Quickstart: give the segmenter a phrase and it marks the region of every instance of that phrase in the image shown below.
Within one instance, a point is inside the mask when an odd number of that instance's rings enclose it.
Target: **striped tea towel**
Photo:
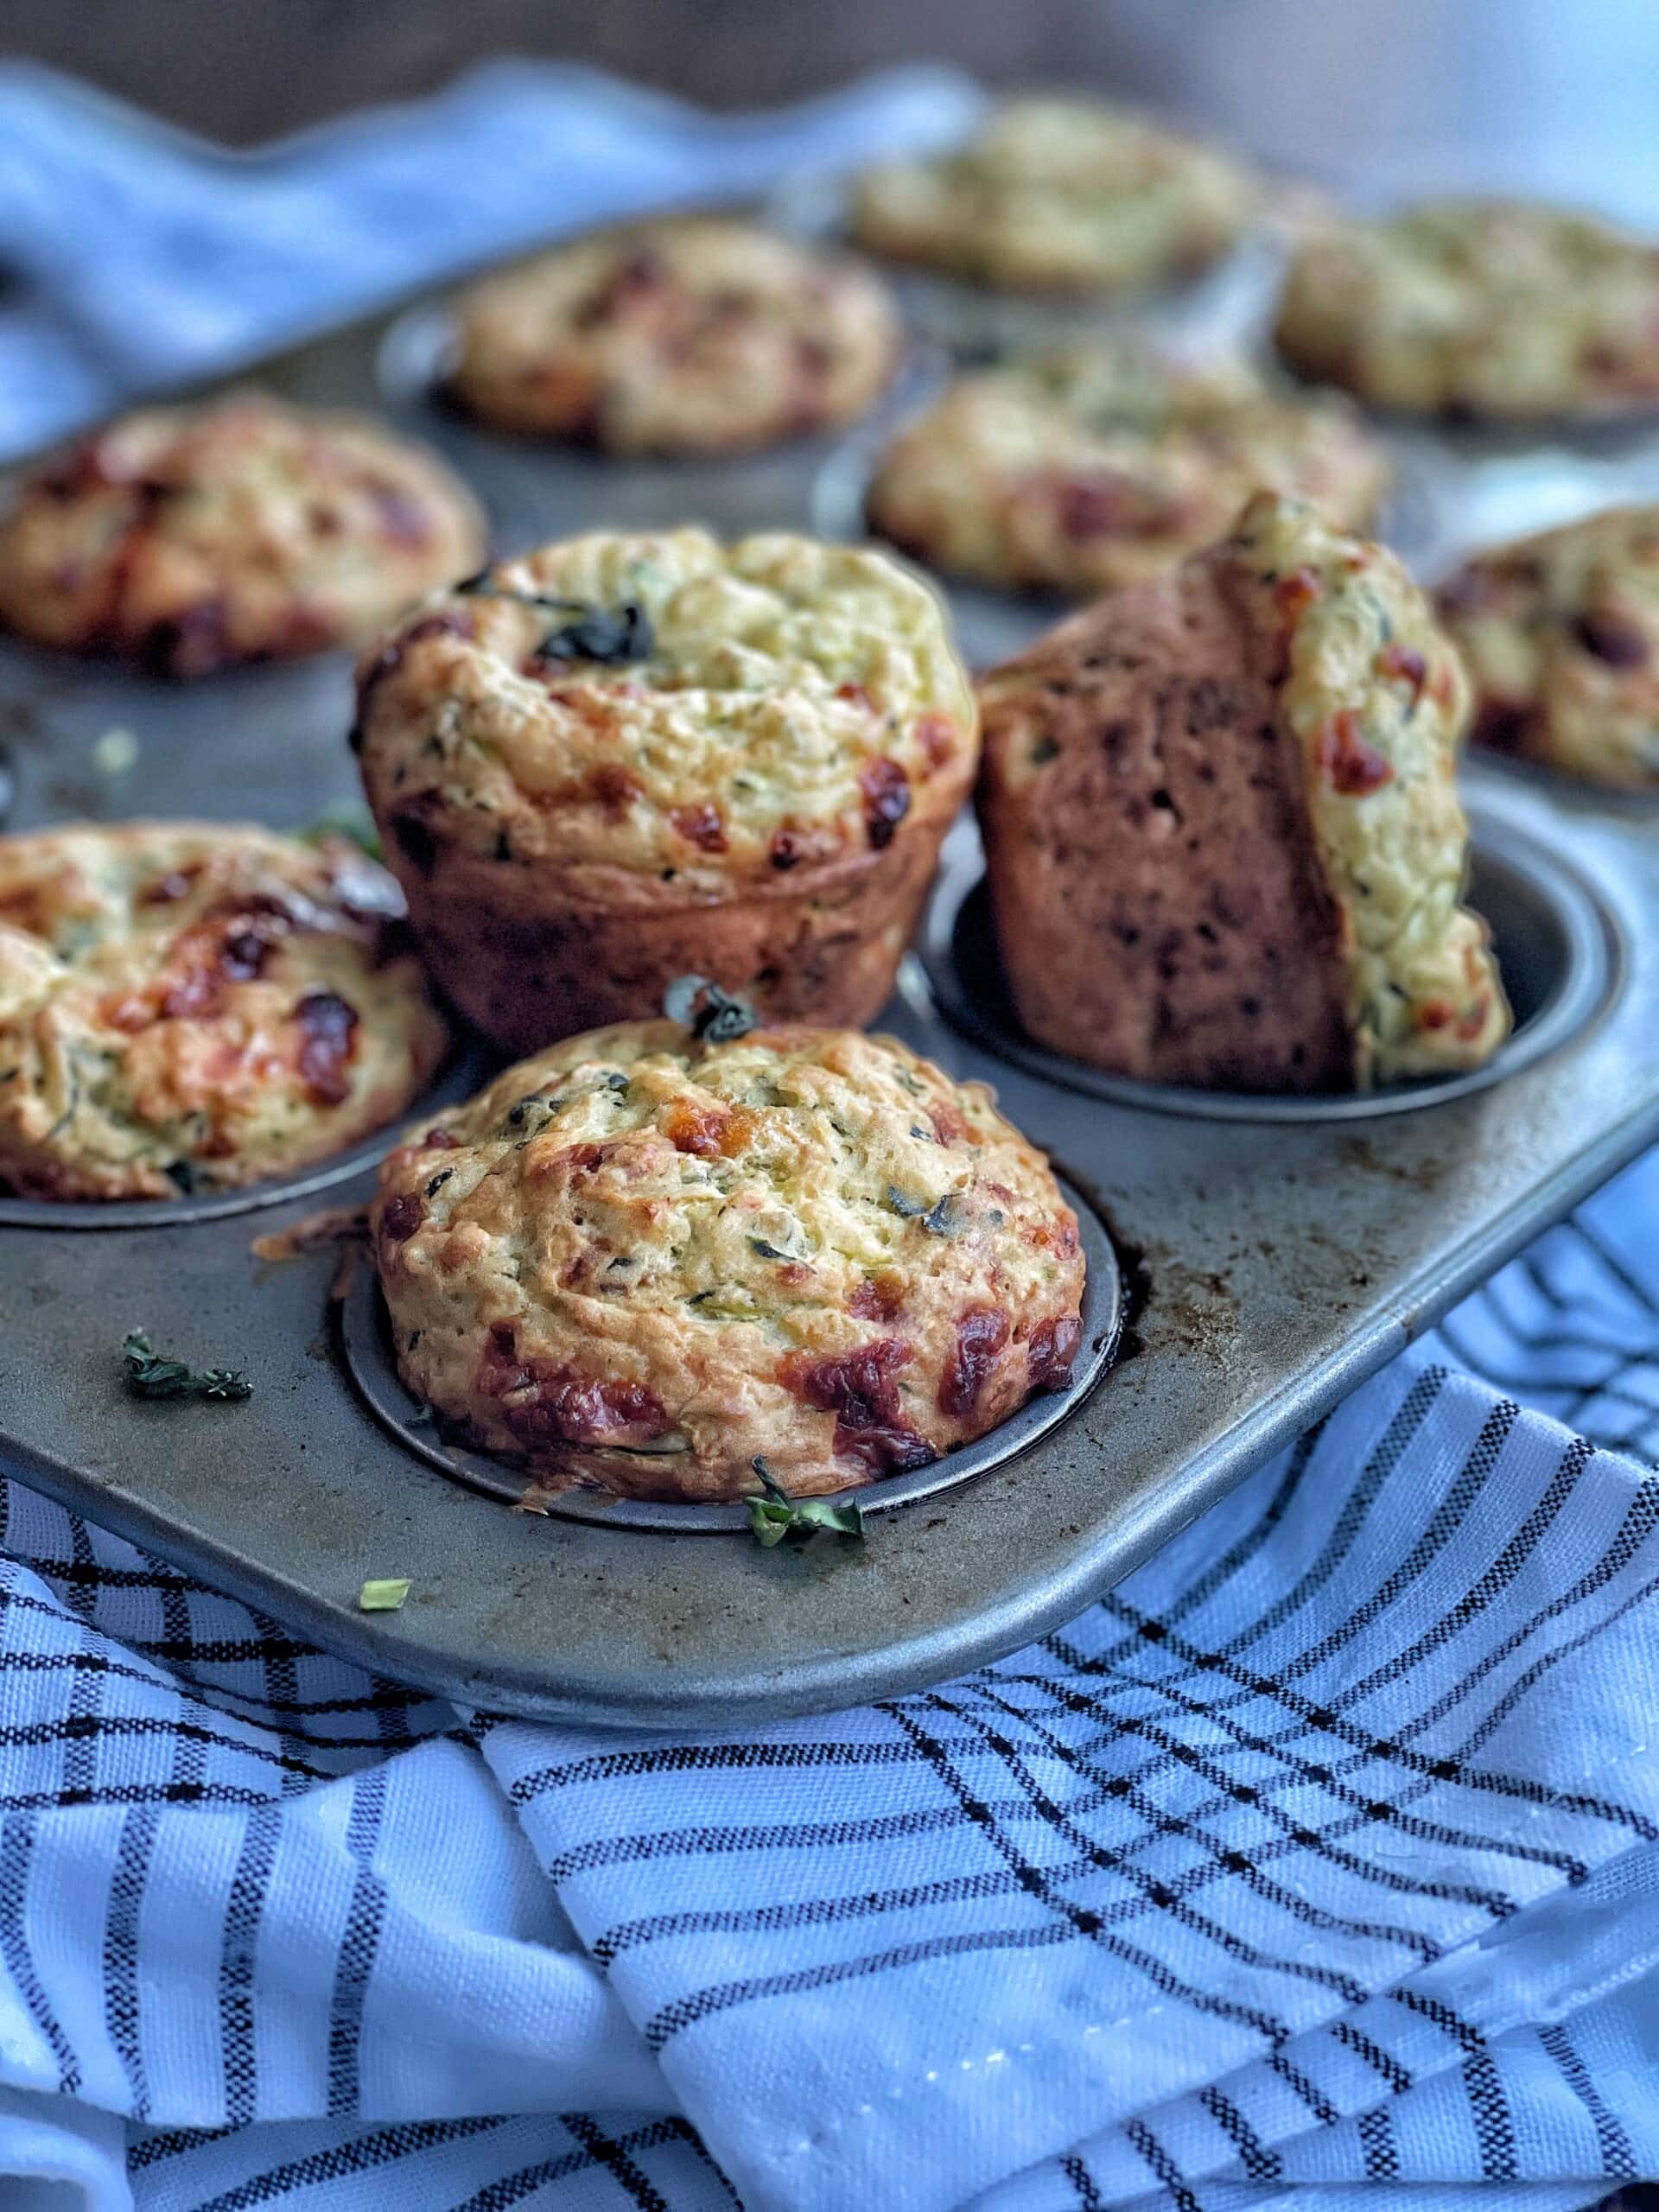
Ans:
[[[1064,1633],[938,1692],[728,1738],[607,1738],[452,1709],[358,1673],[12,1483],[0,1541],[0,2174],[55,2175],[88,2208],[573,2206],[1061,2212],[1061,2208],[1576,2207],[1659,2168],[1659,1473],[1499,1395],[1471,1366],[1577,1404],[1581,1421],[1646,1452],[1659,1447],[1659,1159],[1650,1157]]]

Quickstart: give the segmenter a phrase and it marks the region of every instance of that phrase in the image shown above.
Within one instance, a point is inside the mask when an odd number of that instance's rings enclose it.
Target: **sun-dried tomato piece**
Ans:
[[[1315,751],[1319,766],[1339,796],[1357,798],[1366,796],[1392,780],[1395,772],[1391,762],[1364,739],[1360,718],[1353,709],[1344,709],[1331,716],[1319,731]]]
[[[723,819],[717,807],[708,801],[680,806],[671,810],[671,820],[679,836],[709,853],[720,853],[726,850],[728,842]]]
[[[890,844],[897,827],[910,810],[911,798],[909,782],[904,768],[888,758],[880,757],[867,763],[860,772],[859,782],[864,798],[864,817],[869,843],[879,850]]]
[[[414,1235],[423,1224],[424,1214],[422,1200],[414,1193],[400,1192],[389,1198],[380,1212],[382,1235],[400,1243]]]
[[[902,1421],[895,1374],[911,1357],[910,1347],[895,1339],[877,1339],[843,1355],[815,1359],[801,1352],[787,1356],[780,1368],[781,1380],[810,1405],[836,1415],[835,1449],[838,1454],[859,1460],[877,1475],[928,1465],[938,1455],[933,1446]]]
[[[1079,1317],[1067,1315],[1052,1318],[1039,1323],[1027,1339],[1028,1382],[1031,1390],[1059,1389],[1067,1382],[1082,1339],[1082,1325]]]
[[[315,1102],[330,1106],[344,1102],[351,1092],[346,1070],[355,1047],[355,1034],[360,1020],[355,1008],[335,993],[315,989],[302,996],[294,1012],[302,1033],[297,1067]]]
[[[1011,1326],[1008,1313],[1000,1307],[982,1306],[967,1309],[957,1321],[955,1345],[938,1390],[939,1410],[949,1418],[962,1419],[973,1413],[985,1381],[1008,1342]]]

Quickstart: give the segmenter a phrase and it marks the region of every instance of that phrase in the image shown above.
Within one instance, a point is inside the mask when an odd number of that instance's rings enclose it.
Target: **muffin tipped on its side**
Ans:
[[[0,1186],[30,1197],[71,1199],[172,1198],[295,1172],[341,1151],[406,1111],[440,1059],[446,1039],[406,940],[397,884],[346,840],[314,846],[249,826],[142,822],[114,829],[82,825],[0,840]]]
[[[997,1113],[984,1085],[957,1083],[891,1039],[799,1027],[761,1028],[721,1044],[663,1020],[622,1025],[576,1038],[506,1071],[477,1098],[410,1134],[385,1163],[371,1219],[374,1249],[404,1382],[476,1447],[518,1459],[550,1488],[586,1480],[627,1495],[702,1501],[760,1494],[765,1476],[791,1495],[821,1494],[925,1464],[1004,1421],[1034,1391],[1064,1384],[1080,1344],[1084,1269],[1077,1224],[1041,1155]]]
[[[523,1052],[603,1021],[655,1014],[673,977],[692,969],[753,999],[765,1018],[862,1024],[880,1011],[936,865],[940,839],[970,786],[977,759],[977,713],[938,603],[926,585],[880,554],[773,532],[727,546],[690,527],[654,535],[590,534],[504,563],[422,609],[361,665],[358,740],[366,790],[432,971],[469,1018],[505,1049]]]
[[[1482,553],[1440,586],[1438,610],[1462,654],[1476,694],[1473,741],[1612,789],[1659,790],[1659,505],[1621,507]]]
[[[80,439],[27,474],[0,526],[0,621],[48,645],[120,658],[169,677],[197,677],[250,662],[290,658],[341,645],[355,646],[431,588],[474,567],[484,551],[483,520],[469,492],[435,456],[363,416],[315,410],[250,391],[195,405],[142,410]]]
[[[455,400],[480,419],[505,432],[592,444],[618,455],[718,454],[754,448],[850,422],[871,405],[896,371],[903,340],[899,319],[880,277],[849,257],[808,247],[749,224],[704,217],[635,225],[573,240],[517,268],[481,278],[457,301],[458,355],[448,384]]]
[[[1480,1066],[1508,1034],[1509,1014],[1484,922],[1461,905],[1469,842],[1452,773],[1468,695],[1457,656],[1394,556],[1336,530],[1307,506],[1262,495],[1249,505],[1234,536],[1166,575],[1099,602],[984,679],[986,761],[980,801],[995,919],[1007,976],[1022,1024],[1040,1041],[1090,1063],[1151,1080],[1247,1090],[1334,1091]]]

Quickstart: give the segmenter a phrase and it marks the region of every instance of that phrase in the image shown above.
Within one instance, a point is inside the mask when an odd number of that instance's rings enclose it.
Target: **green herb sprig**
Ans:
[[[716,1045],[739,1040],[759,1026],[759,1016],[745,1000],[726,993],[716,984],[702,976],[688,974],[671,982],[663,1001],[665,1016],[688,1027],[698,1041]]]
[[[251,1396],[252,1386],[243,1371],[219,1367],[196,1370],[175,1357],[156,1353],[145,1332],[134,1331],[128,1333],[123,1346],[124,1380],[130,1393],[144,1399],[175,1399],[194,1396],[220,1402],[240,1402]]]
[[[763,1486],[764,1496],[747,1499],[750,1535],[763,1548],[771,1548],[786,1540],[798,1548],[822,1530],[846,1539],[862,1540],[865,1531],[862,1510],[856,1500],[840,1503],[825,1497],[791,1498],[773,1479],[763,1457],[756,1455],[751,1463]]]

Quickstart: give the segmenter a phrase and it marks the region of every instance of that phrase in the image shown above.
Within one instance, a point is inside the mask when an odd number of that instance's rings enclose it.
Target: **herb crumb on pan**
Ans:
[[[248,1399],[253,1389],[243,1370],[215,1367],[197,1370],[171,1355],[156,1353],[146,1332],[132,1330],[124,1339],[122,1354],[124,1379],[130,1394],[144,1399],[175,1399],[194,1396],[213,1402],[230,1402]]]
[[[543,1491],[577,1481],[639,1497],[704,1500],[813,1497],[921,1465],[1000,1425],[1035,1390],[1064,1387],[1080,1345],[1084,1267],[1077,1222],[1040,1154],[998,1114],[984,1085],[957,1083],[893,1039],[797,1026],[753,1028],[721,1039],[664,1019],[591,1032],[509,1070],[469,1103],[410,1132],[385,1163],[372,1213],[372,1238],[402,1378],[462,1442],[524,1463]]]

